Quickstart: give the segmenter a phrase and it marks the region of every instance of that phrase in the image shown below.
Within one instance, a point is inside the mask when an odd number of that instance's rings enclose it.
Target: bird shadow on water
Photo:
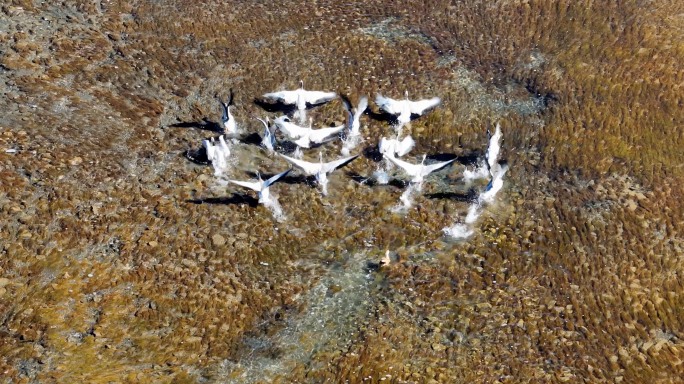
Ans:
[[[478,151],[475,151],[461,155],[457,155],[453,153],[442,153],[430,154],[426,156],[426,160],[432,160],[441,162],[446,161],[455,160],[455,162],[466,166],[471,165],[475,165],[482,156],[482,154]]]
[[[377,112],[375,112],[369,108],[365,111],[365,114],[369,116],[372,120],[383,122],[387,122],[391,124],[392,125],[396,125],[398,122],[397,117],[394,115],[383,111]]]
[[[207,156],[206,148],[203,146],[197,149],[189,149],[182,152],[183,156],[192,162],[198,165],[210,165],[211,163]]]
[[[469,203],[477,201],[478,192],[474,189],[469,189],[466,193],[450,192],[442,192],[427,194],[424,196],[430,199],[445,199],[452,200],[460,202],[465,202]]]
[[[311,186],[316,186],[316,178],[313,176],[298,175],[294,175],[288,174],[278,180],[278,183],[282,183],[291,185],[296,184],[305,184]],[[274,172],[273,174],[267,173],[261,173],[260,175],[263,180],[266,180],[276,175]],[[250,177],[255,179],[259,176],[254,172],[249,171],[245,173]]]
[[[383,160],[383,154],[379,151],[378,146],[379,145],[370,145],[366,147],[365,147],[362,152],[364,157],[372,161],[377,163]]]
[[[219,133],[223,133],[224,131],[220,124],[207,119],[208,118],[203,118],[202,121],[196,122],[180,122],[168,125],[167,127],[172,128],[194,128],[207,131]]]
[[[204,204],[227,205],[248,205],[253,208],[258,206],[258,199],[251,196],[237,193],[233,193],[231,196],[223,197],[211,197],[207,198],[189,199],[185,202],[196,204]]]
[[[407,187],[409,183],[403,180],[398,179],[394,178],[390,179],[387,184],[382,184],[378,183],[374,177],[369,177],[363,176],[353,171],[350,171],[345,174],[354,181],[360,184],[366,185],[370,187],[374,187],[380,185],[389,185],[399,189],[403,189]]]

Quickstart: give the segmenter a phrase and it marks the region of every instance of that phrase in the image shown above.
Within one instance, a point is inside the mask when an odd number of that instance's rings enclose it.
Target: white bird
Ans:
[[[242,181],[229,179],[228,182],[244,187],[251,189],[258,192],[259,203],[265,204],[271,202],[269,187],[274,183],[289,173],[292,169],[291,168],[274,176],[266,180],[262,180],[260,175],[261,174],[257,173],[258,181]]]
[[[403,169],[408,175],[412,177],[411,182],[415,183],[420,184],[426,176],[433,172],[442,168],[452,163],[455,159],[450,160],[445,162],[441,162],[428,165],[424,164],[427,155],[423,155],[423,161],[419,164],[412,164],[404,161],[392,156],[384,156],[392,162]]]
[[[290,139],[298,139],[308,134],[308,132],[311,128],[312,120],[309,120],[309,127],[303,127],[293,123],[290,120],[288,116],[282,116],[275,119],[274,122],[275,126],[279,129]]]
[[[232,134],[237,133],[237,129],[235,120],[233,116],[230,111],[230,108],[233,104],[234,94],[231,88],[230,93],[230,97],[228,103],[224,103],[219,97],[218,99],[222,109],[222,115],[221,119],[224,131],[226,133]]]
[[[257,118],[264,126],[264,134],[261,143],[262,146],[270,153],[274,152],[274,148],[276,143],[275,139],[275,135],[270,131],[269,126],[269,121],[268,116],[265,121],[259,118]]]
[[[378,149],[381,154],[393,157],[397,156],[400,157],[406,154],[415,146],[415,142],[410,135],[406,137],[400,141],[397,134],[397,139],[389,139],[382,137],[378,145]]]
[[[490,203],[494,200],[495,195],[502,189],[503,185],[503,177],[508,169],[508,165],[501,166],[497,164],[497,169],[493,175],[492,173],[492,178],[486,188],[485,191],[480,194],[479,200]]]
[[[502,134],[501,129],[499,124],[496,124],[495,134],[492,136],[488,129],[487,133],[489,137],[489,145],[487,151],[485,155],[487,167],[492,177],[496,177],[494,174],[499,172],[498,159],[500,151]]]
[[[334,92],[310,91],[303,88],[303,81],[300,80],[300,88],[296,90],[284,91],[263,94],[263,98],[275,100],[287,105],[295,105],[297,109],[294,116],[299,118],[300,124],[306,121],[306,111],[307,105],[314,106],[328,102],[336,98],[337,94]]]
[[[430,109],[440,104],[441,100],[439,97],[435,97],[428,99],[416,101],[412,101],[408,99],[408,91],[405,91],[405,100],[397,100],[384,97],[380,94],[377,94],[375,102],[379,107],[382,110],[392,115],[395,115],[400,127],[411,121],[411,115],[421,115]]]
[[[207,158],[211,162],[214,169],[215,176],[218,176],[224,173],[228,167],[228,160],[231,153],[230,149],[224,138],[224,134],[219,137],[219,142],[217,145],[213,137],[211,140],[203,140],[203,144],[206,150]]]
[[[360,98],[358,106],[354,110],[350,101],[345,97],[342,98],[343,103],[348,113],[348,120],[347,124],[349,136],[356,136],[360,135],[360,119],[361,115],[365,112],[368,106],[368,98],[364,96]]]
[[[341,125],[336,127],[332,127],[316,129],[312,129],[310,124],[310,127],[306,133],[306,134],[294,142],[300,147],[305,148],[310,148],[312,144],[321,144],[324,142],[334,139],[337,134],[344,130],[345,126]]]
[[[321,186],[323,195],[327,195],[327,174],[342,166],[343,166],[357,158],[359,155],[343,158],[329,162],[323,162],[323,158],[322,153],[319,152],[319,163],[310,162],[293,158],[283,155],[281,155],[284,159],[301,170],[306,175],[315,177],[319,185]]]

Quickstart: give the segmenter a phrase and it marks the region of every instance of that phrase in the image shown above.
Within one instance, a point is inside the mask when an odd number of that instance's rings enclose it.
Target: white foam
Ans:
[[[298,146],[294,152],[293,153],[292,157],[296,159],[302,159],[303,157],[303,153],[301,149],[302,148]]]
[[[468,225],[460,223],[457,223],[450,227],[443,228],[443,231],[446,235],[458,240],[462,240],[468,238],[474,234],[474,230]]]
[[[479,217],[481,213],[480,208],[480,204],[476,203],[471,205],[469,208],[468,213],[465,219],[465,223],[469,224],[473,224]]]
[[[466,184],[470,184],[475,180],[483,179],[489,176],[489,172],[485,162],[481,160],[478,164],[476,168],[472,170],[472,171],[466,168],[463,173],[463,177]]]
[[[380,170],[376,170],[373,174],[373,177],[379,185],[385,185],[389,183],[389,175],[386,171],[379,169]]]
[[[280,222],[284,222],[287,218],[282,209],[276,197],[270,196],[272,197],[262,203],[266,207],[271,211],[276,221]]]

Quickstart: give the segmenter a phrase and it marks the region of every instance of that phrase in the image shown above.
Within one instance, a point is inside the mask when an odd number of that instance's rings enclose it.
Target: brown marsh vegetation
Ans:
[[[0,381],[9,383],[90,382],[501,382],[679,383],[684,375],[684,264],[683,159],[684,5],[675,0],[622,2],[539,0],[388,2],[292,1],[280,6],[254,1],[67,1],[42,3],[25,0],[6,2],[0,9],[0,212]],[[170,127],[175,123],[219,119],[215,94],[236,90],[235,116],[247,132],[259,132],[263,112],[252,98],[273,90],[295,87],[301,78],[309,89],[333,90],[356,98],[381,92],[391,97],[440,95],[442,106],[411,125],[418,152],[472,154],[486,145],[485,126],[500,122],[504,131],[504,156],[511,165],[500,201],[482,216],[476,235],[462,244],[445,241],[440,230],[465,214],[466,202],[424,198],[405,217],[388,212],[402,191],[393,187],[373,188],[353,181],[343,172],[334,175],[327,200],[307,185],[280,183],[277,190],[289,224],[277,223],[267,210],[243,204],[193,204],[192,199],[229,198],[237,189],[216,188],[211,169],[191,164],[181,155],[212,133],[198,129]],[[258,169],[275,173],[286,164],[246,145],[234,176]],[[310,111],[316,121],[330,125],[345,119],[340,102]],[[371,138],[390,133],[386,124],[363,117]],[[365,268],[387,251],[392,251],[394,262],[377,270]],[[363,157],[346,170],[365,175],[375,164]],[[442,176],[457,185],[463,167],[456,165]],[[427,192],[442,192],[450,182],[429,184]]]

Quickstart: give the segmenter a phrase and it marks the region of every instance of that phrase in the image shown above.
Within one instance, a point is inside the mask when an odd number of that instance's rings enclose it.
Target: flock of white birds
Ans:
[[[342,97],[348,116],[346,124],[335,127],[314,128],[312,119],[308,119],[308,126],[304,125],[307,121],[306,110],[324,104],[338,97],[337,93],[305,90],[301,81],[299,89],[267,93],[261,97],[266,100],[294,110],[293,117],[299,122],[294,122],[286,115],[276,118],[271,126],[269,119],[260,120],[264,127],[261,145],[267,152],[277,154],[306,176],[314,176],[323,195],[327,195],[328,174],[356,159],[359,155],[350,154],[362,140],[361,116],[368,110],[368,98],[361,97],[356,107],[352,106],[348,99]],[[407,91],[405,99],[391,99],[378,94],[375,101],[378,107],[391,121],[395,131],[394,138],[381,137],[378,144],[378,151],[387,160],[386,167],[398,166],[410,179],[409,186],[402,198],[406,206],[410,203],[406,195],[415,190],[420,191],[424,179],[430,174],[451,164],[454,160],[425,164],[426,154],[417,165],[400,159],[416,145],[410,134],[402,137],[402,128],[413,119],[418,118],[440,104],[441,100],[437,97],[417,101],[409,100]],[[498,124],[495,133],[491,135],[485,158],[474,171],[466,169],[463,176],[466,181],[489,177],[490,183],[471,208],[465,224],[471,224],[479,215],[479,209],[483,203],[491,202],[503,185],[503,177],[507,170],[507,166],[499,164],[498,158],[502,133]],[[215,139],[203,140],[203,146],[217,176],[224,177],[230,165],[231,147],[235,140],[226,141],[226,136],[222,135]],[[230,183],[254,190],[258,193],[259,203],[269,206],[277,203],[270,193],[270,187],[292,171],[292,167],[263,181],[257,171],[257,181],[225,180]],[[341,158],[325,162],[319,151],[319,162],[303,161],[303,150],[323,145],[338,138],[342,139]],[[238,132],[238,127],[230,110],[232,102],[225,103],[219,99],[222,109],[221,127],[226,135],[235,136]],[[276,152],[277,142],[276,131],[296,145],[296,149],[290,157]],[[443,229],[446,233],[456,237],[467,237],[473,232],[462,224],[457,224],[453,227]],[[387,183],[387,172],[379,171],[375,176],[379,183]]]

